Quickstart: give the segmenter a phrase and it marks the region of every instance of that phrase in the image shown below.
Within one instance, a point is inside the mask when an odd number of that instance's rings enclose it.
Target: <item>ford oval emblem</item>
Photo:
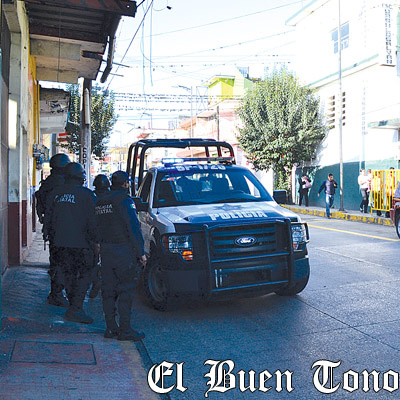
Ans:
[[[235,239],[235,243],[236,245],[246,247],[254,245],[257,241],[258,240],[254,237],[250,236],[242,236]]]

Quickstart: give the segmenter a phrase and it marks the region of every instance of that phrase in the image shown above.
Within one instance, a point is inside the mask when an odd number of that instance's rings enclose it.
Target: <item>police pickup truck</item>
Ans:
[[[145,294],[155,309],[164,310],[172,298],[189,295],[204,298],[215,296],[229,296],[240,297],[260,295],[274,292],[280,295],[294,295],[302,291],[307,285],[310,271],[307,252],[308,232],[307,225],[301,222],[297,215],[278,205],[252,172],[241,166],[235,165],[234,153],[230,144],[207,139],[146,139],[130,145],[127,170],[135,184],[132,190],[149,260],[143,274]],[[161,165],[145,170],[148,157],[146,151],[155,148],[170,148],[201,151],[205,157],[188,158],[166,158]]]

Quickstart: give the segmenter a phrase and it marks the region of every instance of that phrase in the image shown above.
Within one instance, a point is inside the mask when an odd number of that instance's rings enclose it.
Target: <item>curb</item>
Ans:
[[[375,224],[394,227],[393,223],[390,219],[386,218],[370,216],[359,215],[347,213],[347,212],[336,211],[331,213],[331,218],[335,219],[366,223]],[[286,208],[298,214],[305,214],[323,217],[327,218],[326,217],[326,212],[322,210],[310,208],[301,208],[294,205],[281,204],[281,206]]]
[[[94,327],[68,322],[64,326],[63,322],[56,323],[54,322],[44,323],[40,321],[35,321],[18,317],[3,317],[1,320],[1,327],[0,332],[5,333],[30,333],[34,334],[55,333],[79,333],[102,334],[105,330]]]

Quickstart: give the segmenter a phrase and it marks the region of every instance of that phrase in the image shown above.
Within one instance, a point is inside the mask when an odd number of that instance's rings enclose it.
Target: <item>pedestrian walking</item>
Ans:
[[[83,311],[83,302],[91,280],[95,254],[99,249],[95,220],[95,196],[92,191],[83,186],[86,176],[83,166],[79,163],[71,162],[65,168],[65,184],[55,189],[51,195],[52,200],[48,207],[45,217],[45,235],[53,241],[56,261],[62,270],[64,275],[65,287],[68,299],[69,305],[64,317],[66,320],[81,323],[91,324],[94,320]]]
[[[323,182],[320,187],[318,193],[318,198],[323,189],[325,193],[326,209],[327,218],[330,218],[330,208],[332,208],[334,203],[334,200],[335,190],[338,186],[337,182],[333,179],[333,175],[334,174],[330,173],[328,175],[328,179]]]
[[[35,194],[37,215],[40,223],[44,224],[47,203],[49,202],[50,195],[53,190],[63,185],[65,181],[64,176],[64,171],[65,167],[70,161],[69,157],[65,154],[59,153],[51,157],[50,162],[51,173],[44,181],[42,181],[39,189]],[[68,302],[63,293],[64,281],[61,270],[56,263],[54,255],[54,244],[51,237],[49,240],[49,268],[48,273],[50,277],[50,291],[47,300],[48,304],[61,307],[68,307]],[[46,230],[43,226],[43,232]]]
[[[131,326],[131,310],[134,292],[140,273],[141,268],[145,266],[147,260],[144,249],[144,242],[133,200],[129,195],[129,175],[123,171],[117,171],[113,173],[111,191],[96,202],[96,216],[101,246],[100,250],[102,265],[102,287],[101,291],[106,325],[105,338],[116,338],[120,340],[127,340],[138,341],[144,338],[144,333],[135,331]],[[116,321],[118,307],[119,325]]]
[[[93,275],[91,285],[91,289],[89,293],[89,298],[96,298],[100,290],[101,286],[101,263],[100,254],[95,260],[95,263],[93,271]],[[94,192],[96,196],[96,202],[104,197],[104,195],[110,191],[110,184],[109,180],[106,175],[102,174],[98,174],[93,181],[93,186],[95,187]]]
[[[360,175],[358,177],[358,184],[360,187],[361,194],[362,198],[362,200],[360,204],[360,212],[365,213],[369,212],[368,211],[369,197],[370,181],[366,173],[365,169],[361,169],[360,171]]]
[[[306,175],[304,175],[298,179],[299,185],[299,204],[301,207],[303,198],[304,198],[305,202],[305,206],[308,207],[309,205],[309,198],[308,193],[311,187],[311,182]]]

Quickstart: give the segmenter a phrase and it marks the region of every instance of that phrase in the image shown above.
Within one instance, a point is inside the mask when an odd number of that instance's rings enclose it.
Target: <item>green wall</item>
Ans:
[[[361,202],[361,195],[358,183],[359,172],[361,168],[370,169],[379,169],[384,170],[390,167],[399,168],[399,162],[391,160],[383,160],[367,161],[362,163],[358,162],[343,163],[343,204],[345,210],[358,210]],[[326,180],[329,173],[333,174],[335,180],[340,184],[340,164],[335,164],[330,166],[320,167],[305,167],[296,169],[296,202],[298,205],[298,185],[297,178],[305,174],[312,180],[312,186],[309,192],[309,206],[325,207],[325,198],[322,191],[320,197],[316,196],[320,187],[324,180]],[[339,188],[336,191],[334,205],[335,209],[340,208],[340,193]]]

